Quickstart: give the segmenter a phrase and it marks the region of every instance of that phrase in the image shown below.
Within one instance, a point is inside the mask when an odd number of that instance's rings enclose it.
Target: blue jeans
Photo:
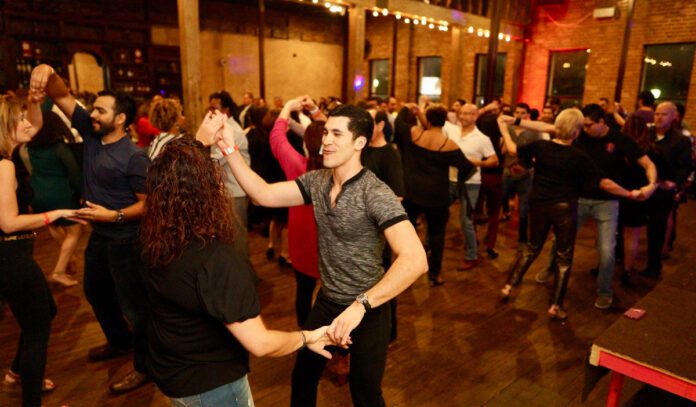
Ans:
[[[465,184],[466,192],[467,196],[462,195],[460,198],[460,221],[463,234],[464,233],[466,241],[465,248],[466,252],[465,257],[466,260],[477,260],[477,240],[475,227],[473,218],[474,216],[474,208],[479,194],[480,184]]]
[[[518,196],[519,208],[518,212],[519,216],[518,235],[518,243],[527,243],[528,237],[529,202],[528,201],[532,183],[532,176],[517,179],[509,175],[503,175],[503,191],[506,201],[516,193]]]
[[[616,231],[618,223],[619,205],[619,200],[598,200],[583,198],[579,198],[578,203],[577,228],[579,230],[586,219],[590,217],[596,221],[597,227],[599,259],[598,277],[597,278],[598,289],[597,294],[601,296],[612,296],[613,271],[615,264]],[[552,247],[552,261],[553,263],[554,250]]]
[[[237,380],[201,394],[180,398],[169,398],[173,405],[177,407],[216,407],[220,406],[231,407],[255,407],[247,377],[246,375]]]

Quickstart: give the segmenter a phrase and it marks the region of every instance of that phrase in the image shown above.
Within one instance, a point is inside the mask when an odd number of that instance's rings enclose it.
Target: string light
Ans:
[[[419,20],[415,19],[413,20],[413,24],[418,25],[420,23]]]
[[[483,36],[483,32],[480,28],[477,32],[477,34],[479,37]]]
[[[379,15],[378,11],[374,10],[376,11],[373,11],[372,15],[375,17],[378,17]]]
[[[400,13],[396,13],[395,16],[396,19],[399,20],[401,19],[401,15]]]
[[[312,1],[315,5],[316,3],[317,5],[319,0],[313,0]]]
[[[386,8],[382,10],[382,14],[383,16],[387,16],[388,14],[388,8],[387,10]]]
[[[434,24],[430,23],[428,26],[429,29],[433,29],[434,28]]]
[[[503,40],[504,36],[503,33],[499,33],[498,38],[499,40]]]
[[[470,34],[473,33],[474,33],[474,28],[473,26],[469,26],[468,31]]]
[[[407,25],[408,24],[410,23],[410,19],[409,18],[405,18],[404,21]]]
[[[511,40],[511,39],[510,35],[506,35],[505,37],[505,41],[508,42],[512,41]]]
[[[488,38],[490,37],[490,32],[491,31],[487,30],[485,32],[485,37]]]

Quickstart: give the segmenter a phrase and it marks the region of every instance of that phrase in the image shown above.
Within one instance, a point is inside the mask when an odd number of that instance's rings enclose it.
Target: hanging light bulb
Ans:
[[[388,9],[384,8],[382,11],[382,15],[385,16],[389,15],[388,14]]]
[[[426,23],[426,19],[423,15],[423,17],[421,17],[421,24],[425,25]]]
[[[429,29],[433,29],[434,28],[434,24],[430,23],[428,26]]]
[[[473,33],[474,32],[474,28],[473,26],[469,26],[468,31],[469,33]]]
[[[405,18],[404,21],[406,24],[410,23],[410,19],[409,18]]]
[[[485,37],[488,38],[490,37],[490,32],[491,31],[487,30],[485,32]]]
[[[413,24],[417,25],[421,22],[419,20],[415,19],[413,20]]]
[[[499,33],[498,38],[499,40],[503,40],[504,39],[504,35],[503,33]]]
[[[378,17],[379,15],[378,11],[374,10],[376,11],[373,11],[372,15],[374,16],[372,17]]]
[[[510,35],[506,35],[505,37],[505,41],[508,42],[512,41],[511,40],[511,39]]]
[[[443,29],[443,31],[447,32],[448,30],[448,26],[444,26]]]
[[[483,35],[483,31],[479,29],[477,32],[477,35],[480,37],[484,36]]]
[[[401,14],[397,12],[395,15],[395,18],[398,20],[402,19],[401,18]]]

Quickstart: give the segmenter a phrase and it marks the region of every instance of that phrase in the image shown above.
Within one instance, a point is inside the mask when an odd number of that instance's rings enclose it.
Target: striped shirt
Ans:
[[[164,132],[158,134],[152,142],[150,146],[148,155],[151,161],[155,159],[169,142],[181,136],[182,135],[174,135]]]

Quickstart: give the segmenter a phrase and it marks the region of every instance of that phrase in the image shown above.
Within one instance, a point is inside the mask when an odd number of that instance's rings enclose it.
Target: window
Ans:
[[[559,98],[562,108],[571,107],[578,107],[582,105],[582,101],[584,90],[585,76],[590,49],[583,49],[572,51],[551,51],[548,80],[547,99],[552,98]]]
[[[441,71],[442,57],[423,57],[419,58],[418,83],[418,91],[419,99],[420,101],[421,96],[428,96],[432,102],[439,102],[441,95]]]
[[[687,44],[645,45],[641,82],[641,91],[648,90],[654,95],[657,103],[668,101],[686,104],[696,42]]]
[[[475,89],[475,103],[481,107],[485,102],[484,100],[487,64],[487,54],[476,54],[476,66]],[[502,97],[503,93],[506,58],[506,54],[498,52],[496,60],[495,80],[494,93],[494,97]]]
[[[389,95],[389,59],[370,60],[370,96],[383,98],[387,98]]]

